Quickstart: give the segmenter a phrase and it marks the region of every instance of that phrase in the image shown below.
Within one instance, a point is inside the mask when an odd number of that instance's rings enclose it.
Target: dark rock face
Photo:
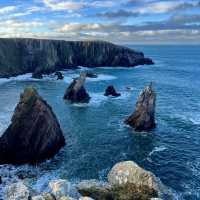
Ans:
[[[145,58],[143,52],[137,52],[131,49],[106,42],[100,41],[79,41],[75,42],[69,41],[47,40],[35,39],[13,39],[15,38],[6,39],[0,38],[0,77],[8,77],[17,75],[25,73],[32,73],[37,70],[41,72],[42,74],[46,74],[61,70],[61,69],[74,68],[78,66],[94,67],[109,66],[118,66],[133,67],[138,65],[149,64],[153,64],[152,60],[148,58]]]
[[[57,80],[63,80],[64,78],[63,74],[61,72],[57,71],[55,74],[56,77],[57,75]]]
[[[33,163],[37,162],[53,157],[65,144],[65,140],[58,121],[51,108],[38,94],[36,90],[32,88],[26,88],[22,94],[21,93],[20,101],[16,107],[14,114],[12,118],[11,123],[0,139],[0,163],[11,163],[16,164],[29,163]]]
[[[121,94],[116,92],[115,88],[113,87],[115,86],[110,85],[112,86],[109,86],[107,87],[104,95],[107,96],[112,96],[116,97],[121,96]]]
[[[155,128],[155,111],[156,95],[152,88],[152,85],[146,87],[145,88],[140,94],[137,100],[136,107],[134,113],[125,120],[125,123],[129,125],[134,128],[138,131],[147,131],[153,129],[151,128]]]
[[[85,79],[86,79],[86,75],[84,72],[80,74],[80,77],[74,79],[67,89],[65,93],[63,98],[66,100],[68,100],[72,103],[88,103],[90,99],[89,95],[86,91],[84,87]]]
[[[38,70],[37,70],[33,73],[32,74],[32,78],[37,79],[42,79],[43,77],[42,73]]]

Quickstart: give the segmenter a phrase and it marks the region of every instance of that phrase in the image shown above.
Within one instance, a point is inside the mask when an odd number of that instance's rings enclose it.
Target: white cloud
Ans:
[[[157,2],[146,5],[135,10],[142,14],[151,13],[164,13],[172,10],[176,8],[180,3],[178,2],[170,1],[168,1],[164,2]]]
[[[70,1],[66,1],[52,0],[43,0],[43,3],[52,10],[54,11],[69,10],[78,10],[82,8],[83,6],[84,8],[84,3],[79,3]]]
[[[42,1],[45,5],[45,6],[49,8],[53,11],[72,11],[79,10],[86,7],[97,8],[110,8],[117,4],[115,2],[110,0],[106,1],[92,1],[94,2],[80,1],[79,2],[64,0],[42,0]]]
[[[6,14],[11,12],[15,10],[16,10],[16,6],[9,6],[5,7],[0,7],[0,14]]]
[[[82,31],[95,30],[100,29],[101,25],[100,27],[100,24],[95,23],[91,24],[87,24],[73,23],[70,23],[66,24],[60,28],[56,30],[59,32],[63,32],[74,31]]]

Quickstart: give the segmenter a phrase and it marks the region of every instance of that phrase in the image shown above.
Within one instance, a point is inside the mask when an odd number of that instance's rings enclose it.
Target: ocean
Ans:
[[[154,59],[155,65],[146,65],[133,68],[111,68],[107,67],[90,69],[99,75],[97,79],[87,78],[86,87],[91,97],[90,104],[77,104],[71,105],[62,100],[65,90],[72,78],[77,76],[83,68],[73,71],[71,70],[63,72],[65,77],[63,81],[57,81],[52,76],[47,76],[42,80],[33,80],[30,73],[9,79],[0,79],[0,135],[6,129],[9,123],[20,94],[26,86],[32,86],[36,88],[41,96],[51,105],[60,123],[66,139],[66,145],[56,157],[43,163],[38,164],[34,166],[25,165],[21,166],[3,165],[0,166],[0,175],[4,183],[0,187],[0,195],[7,185],[22,179],[36,190],[41,191],[45,190],[49,181],[53,179],[62,178],[69,180],[72,184],[85,179],[93,179],[106,180],[106,175],[114,164],[120,161],[130,160],[134,161],[144,168],[153,172],[173,193],[174,199],[181,200],[195,200],[200,199],[200,77],[200,46],[186,46],[165,45],[139,46],[128,46],[137,50],[143,51],[146,56]],[[137,133],[123,123],[124,119],[133,112],[137,97],[141,90],[152,81],[153,86],[157,94],[156,111],[156,119],[157,127],[149,133]],[[113,85],[122,95],[117,98],[104,97],[103,93],[108,85]],[[127,91],[126,87],[131,87],[133,90]]]

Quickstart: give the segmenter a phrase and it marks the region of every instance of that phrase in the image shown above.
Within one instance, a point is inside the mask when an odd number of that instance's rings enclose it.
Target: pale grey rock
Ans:
[[[50,182],[49,185],[49,189],[50,187],[51,193],[56,197],[54,198],[58,199],[64,196],[67,196],[70,190],[70,184],[67,180],[59,179],[60,180],[55,180]]]
[[[111,170],[108,175],[108,182],[112,185],[126,185],[124,184],[130,183],[134,184],[138,186],[147,186],[150,188],[154,188],[156,191],[158,187],[158,186],[156,177],[150,172],[145,170],[132,161],[124,161],[126,162],[121,162],[116,164]]]
[[[95,200],[89,197],[80,197],[79,200]]]
[[[64,196],[58,199],[61,200],[77,200],[73,198],[68,196]]]
[[[33,197],[32,196],[31,200],[46,200],[42,195],[38,195]]]
[[[30,196],[30,192],[27,186],[22,183],[24,182],[17,182],[19,183],[15,183],[10,185],[6,188],[5,196],[5,200],[29,200]]]

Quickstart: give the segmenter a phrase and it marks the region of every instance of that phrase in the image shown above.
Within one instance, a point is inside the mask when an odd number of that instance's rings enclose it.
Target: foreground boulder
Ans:
[[[116,97],[121,96],[121,94],[116,92],[115,88],[113,88],[115,87],[111,85],[107,87],[105,92],[104,95],[107,96],[111,96]]]
[[[57,80],[63,80],[64,78],[63,74],[61,72],[57,71],[55,74],[56,77],[57,75]]]
[[[63,98],[66,100],[68,100],[72,103],[88,103],[90,99],[90,97],[88,93],[87,93],[85,88],[84,85],[86,77],[86,75],[83,71],[80,75],[80,77],[74,79],[67,89],[65,93]]]
[[[14,114],[11,120],[11,123],[0,139],[0,163],[12,163],[17,164],[28,163],[32,163],[44,160],[50,158],[56,154],[65,144],[65,140],[58,121],[51,108],[38,94],[36,90],[30,87],[31,88],[26,88],[20,97],[20,101],[17,105],[15,109]]]
[[[134,128],[135,128],[136,131],[147,131],[153,129],[151,128],[155,128],[155,109],[156,99],[156,95],[153,89],[152,90],[152,85],[150,85],[146,87],[145,88],[140,94],[137,100],[135,109],[134,113],[125,120],[125,123],[129,125]]]
[[[81,195],[86,196],[92,197],[96,200],[148,200],[152,198],[157,198],[159,197],[164,198],[171,199],[171,195],[162,183],[155,176],[155,175],[150,172],[145,170],[140,167],[135,163],[131,161],[127,161],[125,162],[121,162],[116,164],[111,170],[108,175],[108,182],[103,183],[94,180],[86,181],[81,182],[77,187],[78,190]]]

